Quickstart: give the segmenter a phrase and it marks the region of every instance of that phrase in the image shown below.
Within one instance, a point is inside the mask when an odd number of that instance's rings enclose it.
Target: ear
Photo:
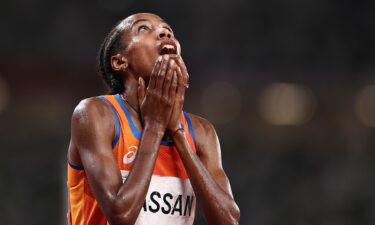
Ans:
[[[111,65],[113,69],[113,70],[118,71],[125,71],[128,67],[128,60],[122,55],[118,53],[118,54],[111,56]]]

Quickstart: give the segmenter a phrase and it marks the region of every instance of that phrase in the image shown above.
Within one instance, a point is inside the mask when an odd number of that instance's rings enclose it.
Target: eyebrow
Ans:
[[[133,27],[138,23],[143,22],[147,21],[145,22],[151,22],[147,19],[139,19],[135,21],[134,21],[131,27]],[[165,24],[166,26],[165,28],[171,31],[172,32],[173,32],[171,27],[165,20],[161,19],[160,22]]]
[[[137,23],[146,21],[149,22],[149,20],[147,19],[140,19],[136,20],[134,23],[133,21],[132,27],[137,24]]]

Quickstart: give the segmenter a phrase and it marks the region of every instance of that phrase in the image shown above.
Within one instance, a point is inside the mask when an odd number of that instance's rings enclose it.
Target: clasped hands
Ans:
[[[165,133],[166,131],[172,134],[179,129],[180,119],[182,114],[182,110],[184,102],[185,91],[188,86],[188,80],[189,76],[185,65],[180,55],[161,55],[157,60],[151,73],[150,80],[146,89],[144,79],[140,77],[138,84],[138,99],[140,108],[141,118],[144,124],[144,127],[151,127],[161,132]]]

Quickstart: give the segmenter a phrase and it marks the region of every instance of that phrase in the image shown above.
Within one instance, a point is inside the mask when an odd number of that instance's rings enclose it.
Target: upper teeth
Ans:
[[[172,49],[174,49],[174,46],[172,45],[166,44],[168,45],[164,45],[163,48]]]

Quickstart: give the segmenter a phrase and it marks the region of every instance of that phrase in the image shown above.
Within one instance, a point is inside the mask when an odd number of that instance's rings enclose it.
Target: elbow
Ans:
[[[239,224],[240,216],[240,210],[237,204],[235,202],[232,207],[230,209],[229,214],[228,212],[230,219],[228,220],[232,221],[228,224],[238,225]]]
[[[240,216],[240,212],[239,208],[236,203],[229,205],[222,211],[221,216],[218,216],[210,217],[214,220],[210,220],[208,223],[208,224],[213,225],[218,225],[216,224],[225,225],[237,225],[239,224]]]
[[[236,203],[234,207],[234,208],[231,213],[232,217],[235,222],[235,224],[238,224],[240,220],[240,210],[238,206],[237,205]]]
[[[108,216],[107,219],[109,223],[109,224],[114,225],[133,225],[135,224],[135,220],[128,216],[123,213],[121,214],[113,214]]]
[[[134,225],[138,216],[139,213],[135,213],[135,211],[130,208],[126,209],[125,210],[122,204],[115,204],[107,211],[106,215],[108,222],[112,225]]]

